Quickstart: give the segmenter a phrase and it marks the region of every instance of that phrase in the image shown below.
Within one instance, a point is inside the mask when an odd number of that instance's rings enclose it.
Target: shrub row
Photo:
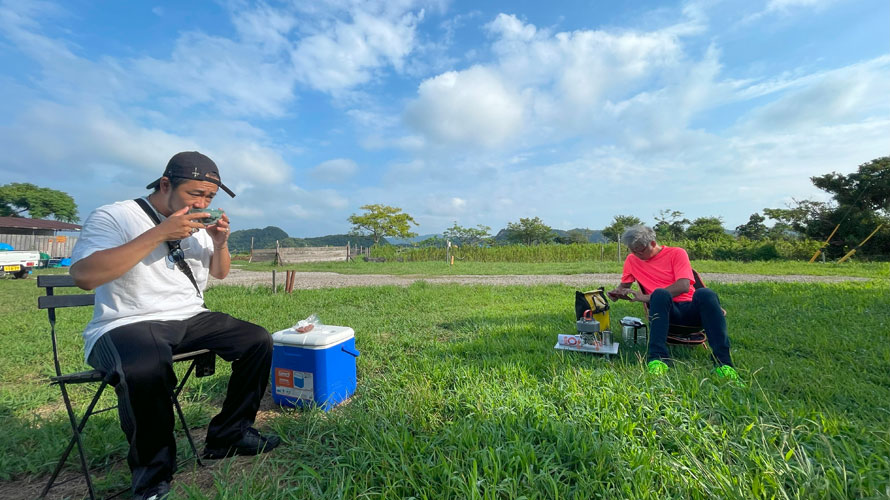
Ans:
[[[616,243],[595,244],[584,244],[511,245],[487,247],[453,247],[451,252],[456,259],[477,262],[575,262],[623,260],[628,251],[622,244],[620,252]],[[819,246],[819,242],[811,240],[771,240],[753,241],[740,238],[720,240],[690,240],[666,243],[672,246],[679,246],[685,248],[693,260],[734,260],[738,261],[791,260],[808,260]],[[447,249],[431,247],[420,248],[402,247],[388,245],[372,248],[372,256],[390,259],[400,257],[407,261],[446,261]]]

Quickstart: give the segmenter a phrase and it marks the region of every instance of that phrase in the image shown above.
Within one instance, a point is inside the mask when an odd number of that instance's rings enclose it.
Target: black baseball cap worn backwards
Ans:
[[[236,195],[226,186],[221,181],[216,164],[208,157],[196,151],[190,152],[181,152],[174,155],[169,161],[162,177],[172,178],[176,177],[181,178],[211,182],[217,185],[228,194],[232,197]],[[147,189],[155,189],[159,186],[161,178],[158,179],[146,186]]]

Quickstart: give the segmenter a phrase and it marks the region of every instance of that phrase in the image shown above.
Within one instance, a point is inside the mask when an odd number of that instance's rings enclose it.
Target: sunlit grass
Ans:
[[[507,287],[442,285],[309,290],[272,295],[264,288],[216,287],[207,292],[208,306],[257,323],[274,332],[316,312],[327,323],[353,326],[357,335],[359,381],[355,398],[331,412],[283,410],[270,424],[286,441],[281,448],[241,470],[215,469],[212,487],[175,480],[175,495],[198,498],[581,498],[875,498],[890,496],[890,293],[883,281],[865,283],[713,285],[727,310],[735,359],[749,388],[741,389],[713,377],[705,349],[675,348],[676,367],[664,378],[650,378],[639,359],[643,349],[626,348],[610,362],[589,355],[554,351],[556,334],[572,332],[574,289],[565,286]],[[3,316],[0,410],[5,422],[0,463],[1,479],[47,473],[64,440],[67,425],[57,389],[44,383],[51,369],[46,314],[37,310],[34,280],[0,282],[0,312]],[[191,381],[186,398],[193,424],[205,425],[221,400],[229,372],[226,362],[219,362],[216,376]],[[113,415],[100,415],[89,433],[90,456],[99,461],[124,454],[126,446]],[[78,330],[89,318],[88,311],[62,311],[59,325],[68,341],[64,357],[74,365],[83,362]],[[635,304],[615,303],[612,317],[643,314]],[[126,485],[126,475],[108,480],[107,487]]]
[[[456,261],[454,265],[444,262],[366,262],[358,260],[349,262],[327,262],[292,264],[277,266],[267,263],[248,263],[241,261],[234,263],[237,268],[257,271],[286,270],[334,272],[344,274],[381,274],[431,276],[450,275],[500,275],[621,273],[622,263],[615,261],[608,261],[533,263],[483,262]],[[817,263],[810,264],[802,261],[743,262],[702,260],[692,262],[698,272],[711,273],[786,275],[854,276],[876,278],[887,278],[890,273],[890,263],[873,262]]]

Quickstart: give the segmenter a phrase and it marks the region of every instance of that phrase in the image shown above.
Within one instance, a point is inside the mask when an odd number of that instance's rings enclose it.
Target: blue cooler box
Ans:
[[[356,387],[356,359],[360,354],[356,348],[353,328],[321,324],[308,333],[302,334],[289,329],[273,333],[272,388],[273,401],[277,404],[290,407],[319,405],[326,412],[352,395]]]

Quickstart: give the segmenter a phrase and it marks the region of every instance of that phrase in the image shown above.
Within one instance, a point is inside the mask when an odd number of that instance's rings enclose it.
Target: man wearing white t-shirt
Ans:
[[[173,155],[161,177],[146,187],[155,191],[141,200],[128,200],[100,207],[88,216],[73,252],[70,273],[79,287],[96,292],[94,315],[84,332],[87,363],[96,368],[115,375],[121,425],[131,446],[128,456],[135,498],[163,498],[168,492],[176,464],[173,409],[170,394],[177,381],[171,363],[174,354],[207,348],[233,365],[223,409],[209,424],[203,457],[212,459],[235,455],[252,455],[271,450],[281,442],[277,436],[259,434],[252,426],[268,382],[272,355],[272,338],[264,328],[205,308],[203,294],[209,275],[222,280],[231,269],[227,243],[230,227],[226,214],[207,227],[199,221],[209,216],[208,212],[188,213],[190,208],[207,209],[220,188],[234,198],[234,193],[221,182],[217,166],[209,157],[197,152],[183,152]]]

